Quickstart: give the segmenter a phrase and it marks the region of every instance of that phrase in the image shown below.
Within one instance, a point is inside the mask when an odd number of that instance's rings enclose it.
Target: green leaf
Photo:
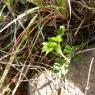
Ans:
[[[56,37],[52,37],[47,39],[49,40],[47,41],[52,42],[56,42]]]
[[[63,36],[65,32],[65,27],[64,26],[60,26],[59,28],[58,35]]]
[[[61,70],[61,65],[58,63],[54,63],[53,68],[53,69],[55,72],[59,72],[60,68]]]
[[[62,52],[60,44],[57,44],[57,47],[55,49],[56,53],[59,54]]]
[[[63,65],[58,63],[54,63],[53,68],[54,72],[58,75],[58,77],[62,78],[61,77],[66,75],[68,73],[69,67],[68,69],[69,65],[70,64],[64,63]]]
[[[44,42],[42,43],[43,45],[44,46],[48,45],[48,42]]]
[[[60,58],[58,58],[54,61],[57,63],[54,63],[53,68],[54,72],[60,77],[65,76],[68,72],[69,68],[67,67],[69,67],[69,63],[65,60]]]
[[[57,58],[56,57],[55,62],[60,64],[61,65],[65,64],[64,63],[64,60],[61,58]]]
[[[69,64],[64,64],[61,68],[61,74],[62,76],[67,74],[69,69]]]
[[[58,36],[49,38],[48,39],[49,42],[60,42],[58,43],[62,42],[62,38],[59,34]]]
[[[55,62],[53,66],[53,69],[55,73],[58,73],[61,69],[62,64],[63,66],[63,59],[59,58],[56,58]]]
[[[69,54],[73,53],[74,49],[75,48],[68,45],[66,45],[64,51],[65,54]]]
[[[46,54],[47,54],[52,51],[55,50],[56,46],[57,48],[57,43],[53,42],[45,42],[41,43],[43,44],[42,52],[46,52]]]
[[[62,42],[62,38],[59,34],[57,37],[56,35],[57,42]]]

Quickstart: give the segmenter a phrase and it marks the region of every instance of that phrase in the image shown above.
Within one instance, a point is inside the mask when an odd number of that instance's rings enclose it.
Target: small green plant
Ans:
[[[65,31],[65,27],[64,26],[60,26],[59,30],[58,31],[58,35],[55,37],[53,37],[49,38],[47,42],[44,42],[42,43],[43,45],[42,51],[47,53],[46,54],[46,55],[51,52],[54,51],[58,56],[59,57],[55,59],[55,64],[54,62],[53,68],[54,72],[58,74],[59,77],[61,77],[66,74],[67,74],[70,61],[75,48],[76,47],[72,46],[66,45],[64,49],[62,51],[61,45],[62,39],[63,41],[62,36],[64,35]]]

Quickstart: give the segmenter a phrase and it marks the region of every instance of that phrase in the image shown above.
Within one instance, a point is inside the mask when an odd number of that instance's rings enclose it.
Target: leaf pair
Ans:
[[[53,69],[56,74],[57,72],[57,74],[60,78],[66,74],[67,74],[69,65],[66,60],[59,58],[58,57],[55,61],[54,66],[53,64]]]

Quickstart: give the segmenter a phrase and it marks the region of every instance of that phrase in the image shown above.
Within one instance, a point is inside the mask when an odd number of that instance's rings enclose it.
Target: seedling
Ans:
[[[63,41],[62,36],[64,36],[65,31],[65,27],[64,26],[60,26],[59,30],[58,31],[58,35],[55,37],[53,37],[49,38],[47,42],[44,42],[42,43],[43,45],[42,51],[47,53],[45,54],[47,55],[49,53],[54,51],[56,54],[60,56],[60,59],[59,56],[56,60],[55,58],[55,64],[54,62],[53,68],[54,72],[58,74],[59,77],[62,77],[64,75],[65,76],[67,74],[69,65],[72,55],[74,51],[74,47],[72,45],[72,47],[68,45],[67,44],[63,50],[62,51],[61,45],[62,39]]]

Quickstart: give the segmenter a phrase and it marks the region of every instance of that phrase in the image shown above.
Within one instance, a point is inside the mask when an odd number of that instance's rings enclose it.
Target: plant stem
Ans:
[[[68,58],[61,52],[60,54],[66,61],[70,63],[70,59]]]

